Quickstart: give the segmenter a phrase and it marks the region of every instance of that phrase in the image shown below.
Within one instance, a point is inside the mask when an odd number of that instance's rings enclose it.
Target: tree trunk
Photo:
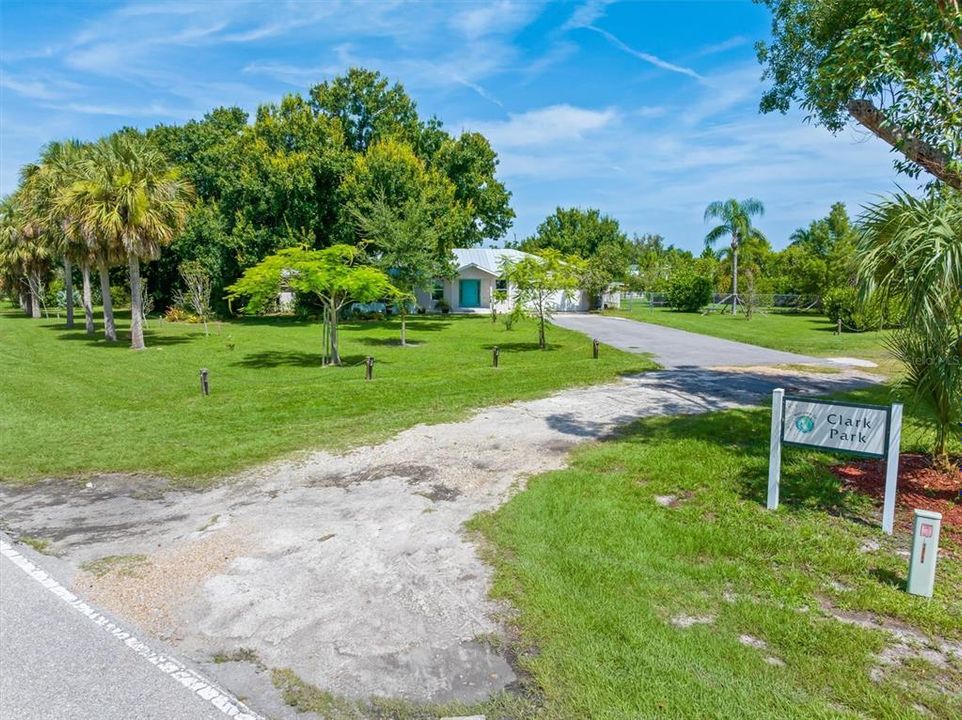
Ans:
[[[72,264],[68,258],[64,256],[63,260],[64,272],[64,280],[66,299],[65,298],[66,308],[66,327],[73,330],[74,324],[74,314]]]
[[[30,313],[32,318],[37,319],[41,318],[40,289],[40,279],[39,274],[33,273],[28,280],[30,293]]]
[[[90,276],[90,265],[85,263],[81,266],[82,282],[82,301],[85,317],[85,328],[86,334],[90,335],[94,334],[95,330],[93,317],[92,290]]]
[[[545,323],[545,319],[543,309],[539,317],[539,348],[543,350],[546,348]]]
[[[406,346],[406,313],[402,311],[401,314],[401,325],[400,342],[401,346]]]
[[[325,305],[322,316],[322,355],[321,362],[322,366],[326,366],[329,364],[330,356],[330,338],[328,312]]]
[[[101,260],[98,264],[102,299],[105,339],[112,342],[117,340],[116,330],[111,299],[110,290],[109,268],[105,260]]]
[[[847,107],[849,114],[861,125],[929,173],[946,183],[957,189],[962,190],[962,173],[949,169],[951,161],[944,153],[921,140],[907,134],[905,130],[888,122],[883,111],[874,105],[870,99],[849,100]]]
[[[25,293],[21,286],[18,292],[19,304],[23,313],[29,316],[30,314],[30,295],[29,290]]]
[[[735,316],[737,311],[738,276],[738,242],[733,240],[731,248],[732,249],[733,269],[733,280],[732,303],[732,315]]]
[[[131,320],[130,329],[131,349],[140,350],[145,348],[143,332],[143,304],[141,290],[139,259],[135,254],[129,254],[128,261],[131,295]]]
[[[330,309],[330,331],[331,353],[331,364],[337,366],[341,365],[341,361],[338,348],[337,310],[333,305]]]

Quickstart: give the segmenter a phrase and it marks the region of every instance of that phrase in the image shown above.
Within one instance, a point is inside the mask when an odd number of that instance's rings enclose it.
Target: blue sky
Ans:
[[[710,200],[758,196],[768,209],[759,224],[777,248],[785,245],[791,230],[825,214],[833,201],[844,200],[852,210],[895,187],[890,153],[880,142],[852,129],[837,136],[805,124],[802,113],[760,116],[756,108],[763,89],[752,43],[768,36],[768,10],[747,2],[512,2],[376,3],[300,2],[245,3],[220,0],[173,2],[36,2],[4,0],[0,9],[0,191],[13,190],[20,165],[33,160],[46,141],[68,137],[93,139],[124,125],[142,127],[196,118],[217,105],[238,105],[248,110],[336,75],[354,64],[376,69],[403,83],[425,116],[436,114],[450,131],[479,130],[488,136],[501,158],[500,175],[511,191],[518,218],[509,236],[525,237],[557,206],[594,206],[618,219],[627,232],[658,232],[680,247],[700,249],[706,229],[701,213]]]

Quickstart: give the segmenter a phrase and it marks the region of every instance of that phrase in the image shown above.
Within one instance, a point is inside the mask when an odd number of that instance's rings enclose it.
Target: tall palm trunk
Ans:
[[[117,341],[110,289],[109,268],[105,260],[101,259],[98,263],[101,290],[104,321],[104,328],[105,338],[109,341]]]
[[[731,246],[733,265],[733,279],[732,302],[732,312],[733,318],[737,312],[738,283],[738,250],[739,244],[737,238],[733,238]]]
[[[86,334],[90,335],[94,334],[95,330],[93,315],[92,292],[90,273],[90,267],[88,263],[81,264],[82,286],[82,301],[85,317],[85,328]]]
[[[30,313],[32,318],[37,319],[41,318],[41,305],[40,303],[41,281],[39,273],[32,273],[28,279],[30,298]]]
[[[66,327],[71,330],[74,326],[74,305],[73,288],[72,265],[68,257],[63,258],[66,311]]]
[[[130,327],[131,349],[138,350],[144,349],[143,324],[143,305],[141,291],[141,284],[139,258],[133,254],[128,254],[131,296],[131,323]]]

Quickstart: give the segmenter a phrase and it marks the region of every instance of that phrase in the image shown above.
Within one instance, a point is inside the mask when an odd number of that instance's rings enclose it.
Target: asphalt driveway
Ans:
[[[584,333],[604,343],[629,352],[650,353],[659,364],[666,368],[737,366],[765,366],[795,364],[826,364],[826,359],[785,352],[618,317],[597,315],[558,313],[553,317],[553,323],[562,327]]]

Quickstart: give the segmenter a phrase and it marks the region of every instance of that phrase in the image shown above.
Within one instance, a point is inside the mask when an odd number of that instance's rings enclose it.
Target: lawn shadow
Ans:
[[[395,337],[383,338],[368,336],[369,337],[351,338],[351,342],[367,346],[406,347],[415,347],[426,344],[422,341],[415,341],[408,339],[406,345],[402,346],[399,337]]]
[[[737,494],[763,506],[767,501],[770,413],[762,408],[770,404],[772,389],[781,387],[792,393],[823,397],[863,388],[868,382],[860,378],[827,376],[810,378],[790,373],[766,375],[727,370],[675,369],[645,373],[634,380],[650,386],[659,403],[639,406],[637,414],[597,420],[560,412],[547,418],[549,426],[567,435],[652,444],[667,440],[697,440],[719,446],[729,456],[736,455],[738,471],[732,478]],[[859,498],[843,490],[841,483],[828,469],[834,456],[789,448],[783,454],[781,505],[794,509],[815,507],[863,523],[865,514],[859,512]]]
[[[433,332],[437,332],[442,331],[451,325],[452,321],[438,318],[430,320],[421,319],[415,320],[408,320],[406,324],[408,330],[412,330],[420,332],[424,331]],[[397,326],[400,327],[400,322],[398,319]]]
[[[226,328],[232,324],[256,326],[293,327],[304,327],[314,325],[321,326],[321,322],[319,319],[298,317],[291,315],[269,315],[265,316],[259,315],[239,315],[234,317],[230,317],[221,321]]]
[[[877,579],[881,583],[890,586],[895,589],[904,591],[907,587],[907,577],[903,574],[894,572],[885,568],[875,567],[870,570],[869,574]]]
[[[547,343],[545,348],[542,349],[537,342],[507,342],[505,343],[493,343],[482,345],[482,349],[491,350],[495,347],[499,347],[500,351],[509,353],[514,352],[541,351],[553,351],[557,350],[562,346],[552,343]]]
[[[92,347],[100,347],[110,349],[129,349],[130,342],[129,331],[118,330],[118,340],[113,343],[104,339],[102,328],[94,334],[88,335],[84,330],[63,332],[58,336],[58,340],[65,340],[74,342],[81,341]],[[144,330],[144,340],[146,348],[174,346],[192,342],[203,336],[203,330],[194,333],[173,335],[165,334],[159,334],[155,331]]]
[[[401,323],[399,318],[392,317],[381,320],[346,320],[339,322],[339,327],[343,329],[356,330],[369,330],[373,328],[379,328],[392,331],[400,334]],[[441,332],[451,325],[451,320],[440,320],[408,319],[406,323],[406,331],[423,332]]]
[[[281,367],[322,367],[322,353],[317,353],[294,351],[264,351],[245,355],[243,359],[232,364],[235,366],[256,369],[265,369]]]
[[[249,353],[241,360],[233,364],[234,366],[255,369],[268,369],[282,367],[325,368],[322,362],[322,353],[318,352],[284,351],[264,351],[256,353]],[[341,368],[354,367],[364,365],[367,355],[341,355]],[[379,364],[391,364],[391,362],[375,359],[375,367]]]

